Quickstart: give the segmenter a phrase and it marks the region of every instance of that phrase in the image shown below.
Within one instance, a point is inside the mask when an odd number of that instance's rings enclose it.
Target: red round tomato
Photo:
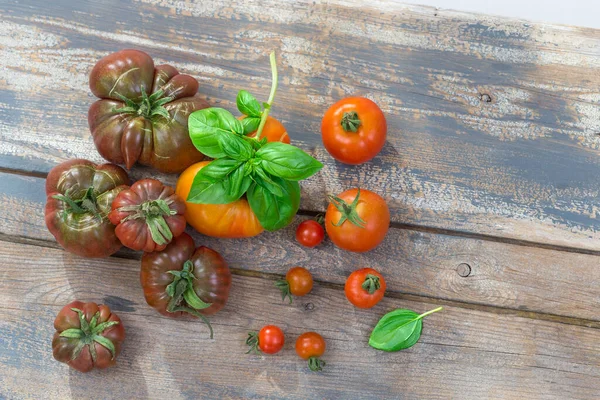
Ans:
[[[186,208],[185,217],[187,222],[199,232],[208,236],[227,238],[239,238],[256,236],[264,230],[244,197],[234,202],[227,204],[198,204],[186,202]],[[197,172],[209,163],[209,161],[204,161],[191,166],[182,173],[178,180],[176,190],[177,195],[186,200]]]
[[[285,339],[283,331],[278,327],[274,325],[266,325],[258,333],[254,332],[250,332],[246,341],[246,344],[250,346],[250,350],[246,353],[254,352],[258,352],[257,349],[266,354],[274,354],[280,351],[284,345]]]
[[[121,345],[125,338],[125,331],[120,319],[105,305],[98,305],[92,302],[86,303],[79,301],[73,301],[62,308],[54,322],[55,331],[52,343],[53,355],[56,360],[66,363],[71,367],[82,372],[88,372],[94,368],[102,369],[114,365],[121,350]]]
[[[337,196],[330,196],[330,203],[326,212],[325,221],[326,230],[329,237],[334,244],[343,249],[356,252],[364,252],[374,249],[383,241],[389,228],[390,220],[390,215],[388,207],[384,199],[376,193],[363,189],[350,189]]]
[[[380,108],[372,101],[366,98],[358,97],[348,97],[337,102],[326,111],[321,125],[322,139],[325,147],[332,157],[341,162],[348,164],[361,164],[370,160],[378,154],[385,144],[387,132],[387,125],[385,117]]]
[[[122,245],[115,233],[115,227],[109,220],[107,216],[111,209],[112,202],[120,192],[126,189],[129,182],[127,174],[121,167],[111,164],[97,165],[87,160],[79,159],[74,159],[62,163],[54,167],[47,176],[46,187],[47,200],[45,210],[45,221],[49,230],[64,249],[72,253],[85,257],[106,257],[118,251]]]
[[[312,220],[308,220],[302,222],[298,227],[296,231],[296,238],[299,243],[306,247],[314,247],[318,245],[323,241],[325,234],[324,230],[321,224],[316,221]]]
[[[372,268],[363,268],[353,272],[346,281],[344,290],[347,298],[354,306],[361,308],[371,308],[381,301],[384,296],[386,288],[386,282],[382,275]]]
[[[227,301],[231,284],[231,273],[225,261],[218,252],[203,246],[196,248],[193,239],[186,232],[177,237],[162,251],[158,252],[146,253],[142,256],[140,278],[146,302],[164,316],[175,318],[191,315],[200,318],[209,326],[212,339],[212,329],[205,315],[212,315],[224,307]]]
[[[279,280],[274,284],[282,291],[282,300],[289,296],[290,305],[292,302],[292,295],[299,296],[303,296],[307,294],[312,290],[313,284],[313,279],[311,273],[306,268],[300,267],[294,267],[287,271],[285,280]]]
[[[174,193],[173,188],[164,185],[156,179],[143,179],[135,183],[128,189],[121,191],[112,203],[112,210],[108,216],[111,222],[117,226],[115,232],[123,245],[134,250],[149,252],[163,250],[170,241],[184,232],[186,225],[184,214],[186,206],[184,201]]]
[[[271,116],[267,116],[267,119],[264,126],[261,134],[261,138],[267,138],[267,142],[282,142],[290,145],[290,138],[283,124],[279,121]],[[256,131],[255,131],[247,135],[250,137],[254,137],[256,135]],[[239,119],[242,120],[247,117],[244,116]]]
[[[326,347],[325,341],[321,335],[315,332],[306,332],[299,336],[295,345],[296,353],[302,358],[308,361],[309,368],[313,371],[321,371],[326,363],[318,358],[324,354]]]

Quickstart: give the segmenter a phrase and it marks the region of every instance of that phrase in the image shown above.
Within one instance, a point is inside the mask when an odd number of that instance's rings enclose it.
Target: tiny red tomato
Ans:
[[[246,341],[246,344],[250,346],[250,350],[246,353],[254,352],[258,352],[258,349],[265,354],[274,354],[278,352],[283,348],[285,341],[284,333],[280,328],[274,325],[266,325],[258,333],[254,332],[250,332]]]
[[[313,371],[321,371],[326,363],[322,360],[318,358],[324,354],[326,347],[325,341],[321,335],[315,332],[306,332],[299,336],[295,345],[296,353],[302,358],[308,361],[309,368]]]
[[[337,102],[327,110],[321,123],[322,139],[325,147],[332,157],[341,162],[348,164],[361,164],[370,160],[378,154],[385,144],[387,132],[387,125],[385,117],[380,108],[372,101],[366,98],[358,97],[348,97]]]
[[[357,307],[362,308],[371,308],[381,301],[384,296],[386,288],[386,283],[382,275],[372,268],[362,268],[351,273],[345,284],[345,295],[350,302]]]
[[[318,245],[323,241],[325,234],[324,230],[321,224],[314,220],[308,220],[302,222],[298,227],[296,231],[296,238],[299,243],[306,247],[312,248]]]
[[[292,302],[292,295],[299,296],[303,296],[307,294],[312,290],[313,284],[313,279],[311,273],[306,268],[300,267],[293,267],[287,272],[285,280],[279,280],[274,284],[282,291],[282,300],[289,296],[290,305]]]

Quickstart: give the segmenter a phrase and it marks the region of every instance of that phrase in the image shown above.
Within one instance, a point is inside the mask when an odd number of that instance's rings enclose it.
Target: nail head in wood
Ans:
[[[457,266],[457,273],[462,277],[468,277],[471,273],[471,267],[470,265],[465,263],[462,263]]]

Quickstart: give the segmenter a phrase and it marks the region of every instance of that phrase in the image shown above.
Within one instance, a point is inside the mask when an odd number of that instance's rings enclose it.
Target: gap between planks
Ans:
[[[583,327],[595,329],[600,329],[600,321],[593,320],[582,318],[565,316],[533,311],[527,311],[504,307],[465,302],[390,290],[387,289],[385,296],[389,298],[414,302],[428,303],[442,306],[446,306],[490,313],[500,315],[507,315],[530,319]],[[11,243],[37,246],[56,249],[62,249],[57,243],[40,239],[34,239],[3,234],[0,233],[0,241]],[[284,275],[234,268],[230,268],[233,275],[243,276],[257,278],[274,281],[282,279]],[[110,257],[119,259],[140,260],[139,255],[135,253],[120,251]],[[340,284],[318,280],[314,280],[317,284],[323,287],[343,291],[345,286]]]
[[[396,229],[417,231],[427,233],[458,237],[508,244],[513,245],[572,253],[600,256],[600,250],[593,250],[589,249],[558,245],[505,237],[456,230],[440,228],[404,223],[394,222],[392,221],[389,226]],[[38,171],[29,171],[0,167],[0,173],[4,173],[36,178],[47,179],[47,173]],[[316,216],[325,212],[300,209],[297,215],[306,216]]]

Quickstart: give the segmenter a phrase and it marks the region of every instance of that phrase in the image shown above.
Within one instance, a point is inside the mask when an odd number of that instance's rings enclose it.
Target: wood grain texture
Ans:
[[[589,249],[600,250],[600,225],[596,206],[600,185],[599,137],[600,31],[515,21],[386,2],[374,2],[368,8],[359,0],[327,2],[266,0],[202,1],[129,0],[117,2],[54,1],[51,8],[41,1],[4,1],[0,6],[0,47],[0,167],[45,173],[58,162],[75,156],[100,161],[87,128],[85,116],[92,97],[87,88],[87,73],[101,56],[127,46],[146,50],[159,62],[168,62],[201,80],[201,91],[212,104],[232,109],[237,89],[245,88],[265,98],[269,85],[267,54],[274,48],[279,55],[281,83],[273,114],[285,123],[293,141],[326,163],[323,172],[304,183],[303,209],[324,210],[326,194],[358,185],[378,191],[388,199],[396,222]],[[331,160],[320,143],[319,130],[323,109],[341,97],[353,94],[374,98],[389,118],[389,140],[380,156],[366,166],[348,167]],[[150,172],[138,169],[133,174],[139,177]]]
[[[382,353],[367,346],[368,333],[383,313],[399,306],[422,311],[433,308],[432,304],[386,299],[373,310],[357,310],[347,302],[342,291],[317,286],[306,299],[312,308],[297,302],[292,306],[282,303],[270,280],[247,277],[234,277],[230,301],[222,311],[211,319],[215,329],[215,340],[208,340],[206,328],[198,321],[175,321],[162,317],[145,304],[138,280],[138,261],[118,259],[83,260],[58,250],[0,242],[0,261],[3,266],[0,295],[0,362],[4,366],[0,378],[0,394],[13,398],[38,397],[41,392],[52,398],[226,398],[335,398],[472,399],[552,399],[559,395],[570,399],[593,399],[600,390],[600,330],[491,314],[450,307],[426,320],[421,341],[411,349],[398,353]],[[49,350],[54,316],[62,306],[75,298],[105,303],[121,316],[128,334],[116,368],[85,375],[69,370],[67,366],[54,361]],[[278,324],[286,333],[286,344],[279,356],[245,356],[244,342],[248,329],[257,329],[267,323]],[[292,350],[295,337],[307,330],[316,330],[326,338],[328,348],[323,358],[328,362],[325,373],[313,374]]]
[[[385,276],[388,284],[388,294],[423,296],[442,300],[505,308],[524,312],[537,312],[589,320],[587,324],[600,327],[600,319],[597,308],[600,297],[600,271],[597,267],[599,258],[595,255],[579,254],[408,230],[392,228],[382,245],[369,253],[355,254],[338,249],[328,240],[316,249],[306,249],[295,241],[295,228],[304,217],[298,217],[290,227],[275,233],[266,233],[251,239],[227,240],[205,237],[188,228],[198,245],[202,244],[218,250],[233,267],[239,270],[284,275],[290,266],[299,265],[307,267],[318,281],[341,285],[354,269],[367,266],[375,268]],[[44,179],[0,173],[0,180],[3,184],[3,192],[0,196],[0,208],[8,211],[0,218],[0,234],[10,237],[33,240],[43,239],[57,245],[45,226],[43,218]],[[139,257],[140,253],[127,252],[126,257]],[[82,264],[88,262],[81,257]]]

